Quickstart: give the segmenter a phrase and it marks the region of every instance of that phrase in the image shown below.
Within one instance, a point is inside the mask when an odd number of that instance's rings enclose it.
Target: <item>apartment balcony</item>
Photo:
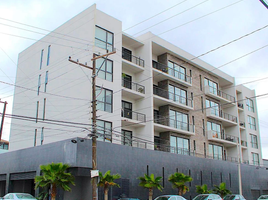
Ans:
[[[235,106],[235,97],[232,96],[228,94],[214,88],[210,86],[205,86],[204,89],[205,89],[205,93],[206,95],[216,99],[220,101],[222,105],[230,106],[231,105]]]
[[[172,131],[172,132],[186,135],[191,136],[191,135],[195,135],[195,129],[194,125],[188,123],[177,121],[168,117],[169,116],[154,116],[154,130],[159,132],[163,132]]]
[[[123,69],[127,70],[131,72],[136,73],[144,71],[144,68],[145,64],[144,60],[131,54],[125,53],[127,52],[122,52],[122,56],[123,60],[122,61],[122,65]]]
[[[155,61],[153,61],[153,72],[154,80],[157,82],[168,79],[183,85],[188,87],[191,86],[192,86],[192,77],[189,76],[165,65]]]
[[[246,130],[245,129],[245,122],[240,121],[239,124],[240,129]]]
[[[241,141],[241,147],[247,149],[247,142],[242,140]]]
[[[164,90],[158,87],[154,86],[153,90],[154,98],[154,104],[155,106],[159,106],[170,105],[182,108],[183,109],[189,110],[193,110],[193,100],[182,96],[177,95],[166,90]]]
[[[244,109],[244,105],[241,103],[237,103],[238,109],[238,110],[243,111]]]
[[[206,116],[209,118],[214,119],[220,121],[221,121],[224,126],[233,126],[237,125],[237,117],[234,116],[223,112],[213,108],[208,108],[206,111]]]
[[[129,97],[129,98],[137,100],[136,99],[144,98],[145,96],[145,88],[144,86],[137,83],[135,83],[131,81],[125,80],[123,77],[122,80],[122,95],[125,96]]]
[[[141,126],[145,126],[146,120],[146,115],[144,114],[133,111],[126,109],[122,108],[121,119],[122,124],[123,128],[125,126],[137,127]]]
[[[209,130],[208,132],[207,130],[208,140],[216,142],[224,143],[224,146],[228,147],[232,146],[236,146],[238,142],[238,137],[230,135],[229,135],[215,131],[211,130]]]

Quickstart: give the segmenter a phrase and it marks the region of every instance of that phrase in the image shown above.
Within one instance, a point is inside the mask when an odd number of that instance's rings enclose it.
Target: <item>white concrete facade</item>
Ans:
[[[106,49],[100,47],[96,27],[101,27],[106,34],[106,46],[111,34],[113,38],[113,43],[116,53],[107,57],[113,66],[112,73],[112,81],[97,77],[97,86],[102,88],[96,96],[104,96],[106,89],[112,92],[112,98],[104,97],[107,102],[112,99],[112,113],[99,109],[97,113],[98,119],[112,124],[112,130],[106,129],[107,135],[111,134],[111,141],[115,143],[129,145],[136,147],[190,154],[199,155],[210,158],[238,160],[240,154],[243,160],[251,164],[253,152],[259,155],[259,165],[262,161],[256,102],[253,98],[255,113],[248,113],[244,105],[243,111],[238,108],[237,102],[247,98],[254,97],[255,93],[243,86],[235,86],[234,78],[175,46],[149,32],[137,38],[122,33],[122,22],[96,9],[96,5],[93,5],[58,28],[25,50],[19,55],[16,85],[21,86],[15,88],[13,110],[13,115],[21,116],[24,120],[12,118],[10,141],[10,150],[20,149],[75,137],[86,137],[91,131],[91,70],[77,65],[68,61],[69,55],[73,59],[92,67],[93,54],[102,55],[106,53]],[[256,130],[252,131],[247,125],[241,128],[239,120],[246,120],[248,114],[256,119]],[[250,147],[251,134],[258,136],[258,149]],[[213,113],[214,108],[205,107],[207,101],[216,103],[220,109]],[[217,124],[220,129],[219,134],[206,126],[211,123]],[[205,79],[215,83],[216,91],[205,85]],[[167,67],[171,63],[180,68],[182,72]],[[247,147],[239,145],[240,139],[247,142]],[[98,126],[100,140],[104,129]],[[176,95],[169,90],[173,86]],[[175,146],[172,141],[175,137],[177,142]],[[176,112],[176,118],[170,114]],[[123,100],[125,108],[121,109]],[[182,140],[185,146],[180,146]],[[214,153],[220,149],[221,153]],[[182,117],[183,122],[177,118]],[[179,96],[176,91],[181,91]],[[50,50],[48,59],[48,49]],[[105,106],[109,107],[109,102]],[[156,119],[156,115],[161,117]]]

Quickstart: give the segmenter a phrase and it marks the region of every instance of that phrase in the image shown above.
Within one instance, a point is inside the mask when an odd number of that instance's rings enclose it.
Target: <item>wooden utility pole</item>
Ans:
[[[98,71],[96,74],[96,66],[95,61],[100,58],[106,57],[106,59],[110,55],[116,53],[116,51],[111,52],[100,56],[95,57],[97,56],[94,54],[92,59],[90,60],[93,61],[93,65],[92,67],[88,66],[85,64],[80,63],[77,61],[71,60],[71,57],[69,57],[69,61],[79,65],[87,68],[92,69],[92,134],[88,134],[91,136],[92,140],[92,171],[96,171],[97,169],[97,126],[96,122],[97,118],[96,112],[97,113],[96,105],[97,101],[96,96],[96,79]],[[92,200],[96,200],[98,199],[97,186],[98,176],[91,177],[92,179]],[[99,69],[100,71],[100,69],[106,60],[104,60]]]
[[[2,117],[0,131],[0,142],[1,144],[2,134],[3,130],[4,120],[6,109],[7,102],[6,101],[4,102],[0,101],[0,103],[4,103],[4,105]]]

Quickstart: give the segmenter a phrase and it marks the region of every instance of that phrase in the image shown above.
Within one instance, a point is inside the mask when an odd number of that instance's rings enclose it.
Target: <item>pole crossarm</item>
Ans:
[[[109,55],[117,53],[115,52],[117,51],[114,51],[110,52],[106,54],[95,57],[94,57],[90,60],[93,61],[100,58],[104,57],[108,57]]]
[[[69,57],[68,61],[69,61],[76,64],[87,68],[93,70],[93,68],[84,64],[80,63],[77,61],[71,60],[71,57]]]

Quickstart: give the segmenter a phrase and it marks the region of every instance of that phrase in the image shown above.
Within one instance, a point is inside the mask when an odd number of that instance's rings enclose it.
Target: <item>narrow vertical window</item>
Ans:
[[[200,76],[200,89],[202,92],[202,78],[200,74],[199,78]]]
[[[41,145],[43,145],[44,137],[44,127],[42,127],[41,132]]]
[[[44,92],[46,92],[46,90],[48,82],[48,71],[46,71],[45,82],[44,88]]]
[[[163,166],[162,169],[162,177],[163,189],[165,186],[165,182],[164,184],[165,178],[165,170]]]
[[[178,168],[176,168],[176,172],[178,173]]]
[[[36,124],[38,121],[38,115],[39,105],[39,101],[37,101],[36,115]]]
[[[46,103],[46,98],[44,98],[43,107],[43,121],[45,119],[45,115]]]
[[[197,141],[193,140],[194,148],[194,152],[196,149],[196,142]]]
[[[51,45],[48,46],[47,60],[47,67],[49,65],[50,59],[50,49]]]
[[[230,189],[232,186],[231,181],[232,183],[231,178],[231,173],[229,173],[229,179]]]
[[[205,122],[203,118],[202,120],[203,132],[204,137],[205,135]]]
[[[37,129],[35,129],[34,138],[34,146],[36,146],[36,142],[37,134]]]
[[[204,106],[203,101],[203,97],[201,95],[201,106],[202,114],[204,111]]]
[[[149,166],[147,164],[147,174],[149,177]]]
[[[40,64],[40,70],[42,68],[43,58],[44,49],[41,50]]]
[[[213,173],[211,171],[211,186],[213,186]]]
[[[189,175],[191,178],[191,170],[189,168]],[[191,182],[189,182],[189,186],[191,187]]]
[[[200,180],[202,186],[203,184],[203,182],[202,171],[200,171]]]
[[[206,159],[206,143],[204,141],[204,156]]]
[[[41,84],[41,75],[40,73],[38,80],[38,84],[37,95],[39,95]]]

